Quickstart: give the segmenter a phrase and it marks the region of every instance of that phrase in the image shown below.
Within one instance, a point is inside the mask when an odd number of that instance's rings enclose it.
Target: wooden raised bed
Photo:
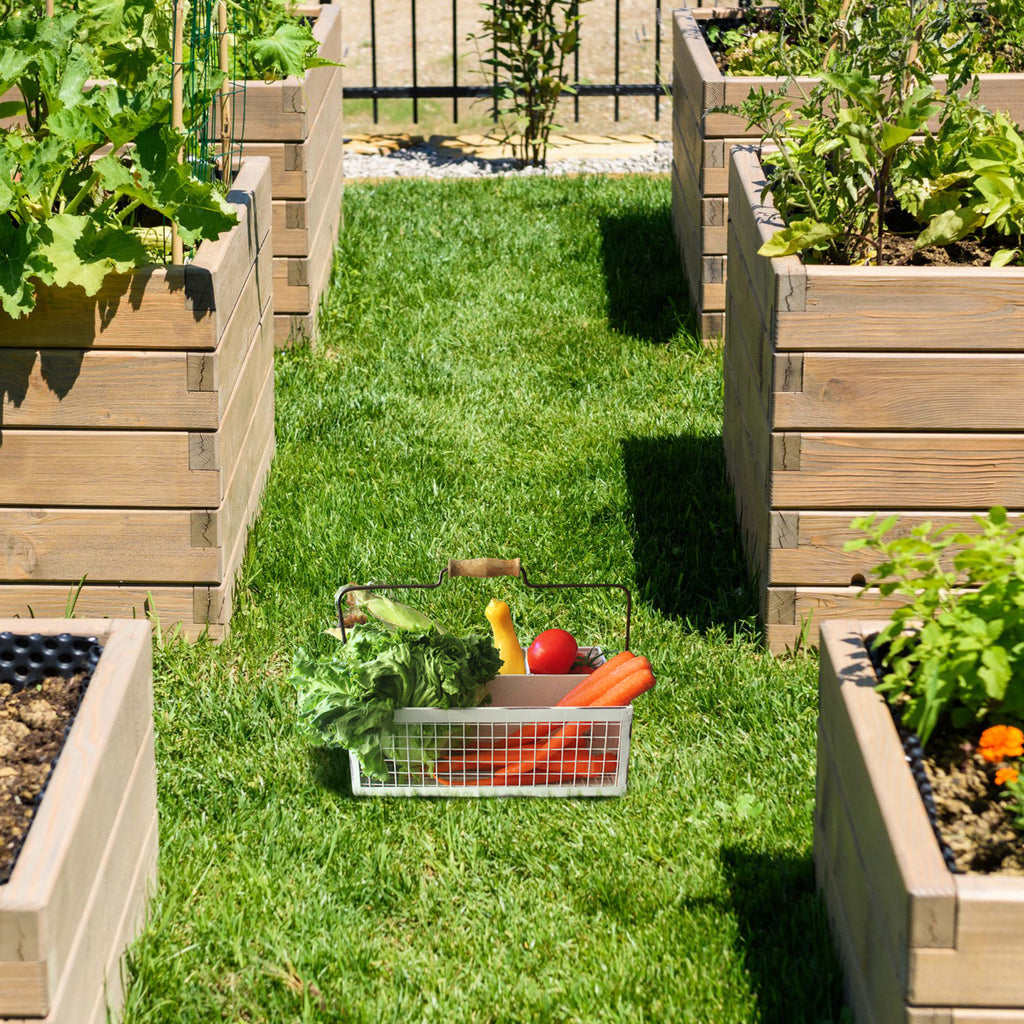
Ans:
[[[0,885],[0,1017],[15,1024],[30,1018],[37,1024],[106,1024],[108,1006],[116,1015],[122,1003],[121,957],[143,924],[147,898],[155,886],[158,844],[152,691],[151,626],[140,621],[0,619],[0,632],[95,637],[104,648],[7,884]]]
[[[99,617],[157,616],[165,627],[179,622],[187,635],[222,635],[230,616],[232,590],[273,452],[273,350],[270,167],[267,158],[245,159],[228,198],[237,208],[241,222],[214,243],[204,243],[189,265],[151,268],[110,278],[94,300],[75,288],[43,290],[36,310],[26,319],[3,322],[0,372],[0,614],[64,615],[70,587],[85,578],[75,613]]]
[[[786,88],[786,78],[723,75],[718,69],[700,28],[702,21],[742,18],[744,12],[733,8],[678,9],[673,13],[673,150],[672,211],[673,223],[692,303],[698,315],[699,326],[706,341],[724,336],[727,245],[729,154],[732,145],[761,138],[757,130],[748,128],[744,119],[713,109],[741,103],[755,87],[780,92]],[[1024,122],[1024,74],[982,74],[980,78],[980,102],[992,109],[1007,112],[1017,123]],[[808,89],[816,83],[814,78],[797,79],[801,88]],[[791,90],[796,99],[800,92]]]
[[[823,893],[844,971],[847,997],[858,1024],[1021,1024],[1024,1020],[1024,878],[1004,875],[954,874],[947,869],[885,701],[874,689],[876,678],[863,638],[877,631],[882,623],[829,622],[822,627],[814,852],[818,886]]]
[[[724,359],[724,446],[748,563],[758,580],[768,644],[776,652],[793,645],[804,631],[813,644],[821,619],[863,615],[866,599],[856,596],[880,558],[870,551],[843,552],[854,516],[872,512],[899,513],[898,529],[905,531],[926,520],[972,526],[972,515],[999,504],[1019,513],[1024,507],[1024,407],[1017,397],[1024,386],[1024,267],[807,267],[795,256],[769,259],[756,250],[783,223],[769,198],[762,205],[763,172],[752,148],[733,149],[729,229],[729,274]]]
[[[330,66],[310,69],[303,80],[291,78],[271,83],[247,81],[243,138],[244,154],[267,156],[271,161],[275,311],[275,340],[278,348],[300,338],[315,338],[317,305],[329,278],[341,215],[343,176],[342,68]],[[322,58],[340,62],[342,54],[342,17],[340,5],[325,4],[300,7],[296,13],[315,19],[313,32],[320,44],[318,52]]]

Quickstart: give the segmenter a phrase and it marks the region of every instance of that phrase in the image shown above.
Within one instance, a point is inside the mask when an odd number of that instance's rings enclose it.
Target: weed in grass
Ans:
[[[428,1024],[657,1024],[793,1020],[838,1021],[842,1012],[838,974],[809,868],[814,772],[816,662],[810,657],[776,660],[758,648],[720,452],[720,353],[696,345],[682,317],[609,295],[628,275],[631,244],[616,223],[665,224],[670,198],[665,179],[504,180],[351,186],[320,342],[276,357],[277,455],[241,576],[231,636],[221,646],[163,638],[155,659],[162,880],[147,930],[132,950],[126,1024],[417,1022]],[[350,580],[434,581],[448,557],[520,556],[535,582],[609,580],[627,583],[635,594],[632,646],[653,660],[659,684],[636,703],[628,795],[609,800],[429,800],[352,798],[345,755],[312,750],[296,732],[294,698],[285,680],[293,649],[327,650],[335,587]],[[624,628],[622,601],[610,594],[530,593],[515,580],[462,580],[415,597],[425,612],[459,631],[487,629],[483,611],[491,595],[507,599],[523,637],[555,624],[615,650]],[[651,281],[656,295],[686,302],[678,262],[665,247],[669,269]]]

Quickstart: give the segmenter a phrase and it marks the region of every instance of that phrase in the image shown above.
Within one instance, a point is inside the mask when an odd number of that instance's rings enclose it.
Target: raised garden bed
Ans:
[[[187,635],[221,635],[229,622],[234,581],[273,452],[273,352],[270,166],[266,158],[245,159],[228,198],[237,208],[241,222],[215,242],[202,244],[193,262],[183,266],[154,267],[111,277],[93,300],[74,288],[42,290],[36,309],[26,319],[3,321],[0,357],[0,614],[60,615],[65,613],[70,589],[85,578],[75,613],[98,617],[158,617],[164,627],[179,623]]]
[[[727,301],[723,442],[748,564],[757,578],[768,645],[778,652],[794,645],[804,635],[814,644],[821,620],[863,615],[867,600],[857,597],[875,562],[872,552],[843,552],[844,542],[857,536],[848,526],[855,515],[884,510],[899,513],[899,530],[927,520],[970,524],[972,514],[998,504],[1018,512],[1024,508],[1024,408],[1016,398],[1024,384],[1024,267],[861,267],[806,265],[797,257],[767,258],[756,251],[783,223],[769,196],[762,204],[763,171],[752,148],[735,148],[732,155],[729,233],[730,272]]]
[[[116,1014],[122,1002],[121,958],[143,923],[147,897],[155,885],[158,844],[152,703],[151,626],[139,621],[0,619],[0,684],[33,685],[46,674],[69,675],[88,665],[97,645],[103,647],[8,881],[0,885],[0,1019],[43,1020],[43,1024],[105,1024],[109,1009]]]
[[[273,219],[274,331],[278,348],[300,338],[315,338],[317,305],[328,281],[341,217],[343,178],[342,68],[329,66],[310,69],[301,81],[292,77],[273,83],[246,82],[244,130],[241,135],[244,153],[270,158]],[[342,61],[342,12],[339,4],[301,6],[295,13],[314,20],[313,34],[320,44],[317,55],[326,60]]]
[[[1024,934],[1019,923],[1024,904],[1024,877],[994,874],[954,874],[947,867],[887,705],[874,688],[877,678],[864,641],[881,627],[879,622],[829,622],[822,627],[814,855],[818,884],[823,893],[844,970],[847,997],[858,1023],[954,1024],[1014,1024],[1024,1021]]]
[[[673,148],[672,213],[674,229],[691,298],[703,337],[708,340],[724,336],[727,265],[727,227],[729,211],[729,154],[733,145],[759,139],[758,129],[748,129],[744,119],[714,108],[741,103],[755,87],[780,92],[786,89],[786,78],[727,75],[720,72],[700,26],[703,21],[743,18],[742,10],[706,7],[698,10],[677,9],[673,14]],[[981,74],[979,101],[994,110],[1005,111],[1018,123],[1024,121],[1024,74]],[[814,86],[815,78],[801,78],[796,81],[804,89]]]

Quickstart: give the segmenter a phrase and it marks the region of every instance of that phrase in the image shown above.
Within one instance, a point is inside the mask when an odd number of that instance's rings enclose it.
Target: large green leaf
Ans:
[[[36,244],[35,234],[37,230],[35,224],[17,225],[7,216],[0,216],[0,305],[9,316],[18,318],[33,310],[35,303],[34,285],[31,278],[37,278],[45,283],[52,282],[54,269]]]
[[[64,213],[50,218],[40,231],[42,242],[38,250],[53,266],[53,283],[60,287],[75,285],[83,288],[88,295],[93,295],[99,290],[106,275],[116,271],[123,271],[147,263],[148,255],[142,242],[125,229],[107,225],[99,226],[90,217]]]
[[[821,245],[838,236],[840,232],[834,226],[807,218],[796,220],[777,232],[759,248],[758,254],[773,257],[795,254]]]
[[[919,250],[929,246],[942,246],[963,238],[984,221],[985,213],[973,206],[944,211],[934,216],[915,241],[915,249]]]

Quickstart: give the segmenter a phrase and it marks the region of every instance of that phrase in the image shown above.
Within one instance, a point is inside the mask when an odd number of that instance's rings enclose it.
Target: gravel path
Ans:
[[[427,144],[402,149],[385,156],[346,152],[344,158],[345,179],[405,177],[444,178],[469,178],[491,176],[561,175],[586,173],[611,174],[647,174],[668,173],[671,169],[672,146],[670,141],[659,141],[654,152],[625,157],[597,159],[580,159],[562,158],[550,161],[546,169],[529,167],[516,170],[513,160],[484,160],[472,158],[454,159],[440,155]]]

